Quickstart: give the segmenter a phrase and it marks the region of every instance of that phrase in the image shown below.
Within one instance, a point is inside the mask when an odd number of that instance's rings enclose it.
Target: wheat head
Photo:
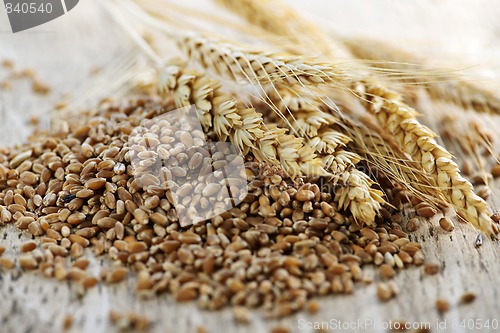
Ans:
[[[471,184],[461,175],[457,165],[452,159],[451,154],[443,147],[437,144],[434,139],[435,135],[430,129],[419,123],[416,118],[417,112],[403,102],[401,95],[377,84],[367,82],[358,84],[355,90],[367,109],[375,115],[382,126],[391,133],[402,147],[406,153],[410,154],[414,161],[421,163],[422,168],[436,180],[437,185],[441,190],[446,198],[453,206],[459,215],[480,230],[490,235],[497,234],[499,230],[490,217],[490,213],[486,202],[475,193]]]
[[[212,127],[219,138],[224,141],[228,139],[241,149],[244,154],[250,151],[262,162],[266,162],[276,166],[281,165],[285,171],[292,177],[303,175],[312,176],[325,176],[329,174],[321,167],[321,160],[315,155],[314,150],[306,145],[303,138],[287,134],[287,130],[277,127],[268,128],[263,122],[262,115],[251,108],[246,107],[231,96],[221,92],[220,83],[201,74],[176,66],[168,66],[165,71],[161,85],[163,92],[172,94],[177,107],[183,107],[195,105],[202,124],[206,129]]]
[[[277,108],[276,112],[270,112],[269,115],[278,114],[284,115],[285,119],[280,118],[276,119],[271,118],[284,126],[289,126],[291,130],[296,130],[303,136],[307,138],[309,144],[322,159],[324,168],[332,174],[331,183],[341,185],[336,189],[334,199],[342,209],[351,211],[356,221],[360,224],[372,225],[382,205],[386,203],[383,197],[383,191],[373,188],[374,182],[370,177],[361,171],[356,169],[356,165],[362,160],[360,156],[343,148],[352,140],[348,136],[340,132],[336,126],[340,120],[327,112],[325,103],[309,94],[299,94],[288,87],[277,83],[274,88],[275,94],[271,93],[267,95],[271,107]]]

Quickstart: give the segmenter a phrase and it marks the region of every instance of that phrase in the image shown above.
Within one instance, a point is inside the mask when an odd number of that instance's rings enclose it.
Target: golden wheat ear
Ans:
[[[406,153],[410,155],[414,161],[421,163],[423,169],[434,179],[448,201],[455,209],[459,215],[480,230],[489,235],[496,235],[499,231],[498,225],[494,224],[487,203],[475,193],[471,184],[461,174],[456,163],[452,159],[451,154],[443,147],[437,144],[435,140],[435,133],[428,128],[420,124],[416,118],[416,112],[404,103],[400,95],[380,85],[367,82],[357,86],[357,92],[366,109],[375,115],[382,127],[389,131]]]
[[[177,106],[182,107],[193,105],[197,106],[198,115],[205,127],[212,127],[219,138],[224,141],[228,139],[241,149],[245,153],[252,151],[257,158],[264,162],[277,166],[281,166],[292,178],[303,175],[308,176],[328,176],[328,172],[322,168],[322,161],[315,155],[313,150],[306,145],[303,138],[287,134],[287,130],[276,127],[269,127],[265,125],[261,115],[252,108],[247,107],[233,97],[222,92],[220,83],[200,73],[176,66],[169,66],[163,77],[161,90],[172,95]]]
[[[347,151],[345,147],[352,139],[338,130],[339,119],[330,114],[324,101],[305,92],[300,93],[280,84],[276,84],[272,92],[267,95],[268,103],[260,106],[263,110],[270,108],[269,112],[263,112],[269,116],[265,119],[277,121],[282,125],[288,127],[307,139],[308,144],[322,159],[324,168],[332,174],[329,181],[335,185],[340,185],[335,192],[335,200],[341,209],[350,210],[355,220],[360,224],[373,225],[376,216],[380,210],[382,204],[386,204],[383,192],[373,187],[375,183],[368,175],[355,168],[362,158],[354,152]],[[280,115],[273,118],[273,114]],[[256,103],[262,102],[256,99]]]

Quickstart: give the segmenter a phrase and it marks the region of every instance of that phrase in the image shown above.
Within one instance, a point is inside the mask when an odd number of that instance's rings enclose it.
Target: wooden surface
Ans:
[[[477,233],[468,226],[458,223],[455,231],[449,235],[436,226],[436,221],[431,221],[410,236],[423,244],[423,250],[429,262],[439,263],[443,269],[435,276],[426,276],[420,267],[413,267],[399,272],[394,280],[400,289],[400,293],[395,299],[382,304],[376,296],[376,282],[366,286],[357,284],[353,295],[328,296],[320,299],[320,311],[313,315],[304,312],[279,321],[263,320],[261,311],[252,312],[251,325],[235,325],[230,308],[217,312],[199,311],[194,304],[178,304],[167,294],[148,300],[138,299],[134,294],[133,277],[116,286],[101,285],[90,290],[83,298],[79,298],[77,289],[70,285],[45,278],[37,273],[24,273],[18,270],[0,273],[0,332],[60,332],[65,314],[71,313],[76,318],[71,332],[113,332],[118,331],[108,322],[108,314],[111,309],[121,312],[132,310],[142,314],[151,319],[153,325],[150,332],[196,332],[197,327],[204,326],[208,332],[269,332],[273,326],[286,326],[293,332],[315,332],[315,330],[304,328],[306,322],[330,322],[334,320],[357,323],[371,320],[381,326],[391,321],[403,320],[412,323],[430,323],[433,332],[474,332],[470,329],[453,328],[452,324],[459,325],[465,320],[479,320],[484,323],[488,320],[500,320],[499,312],[500,306],[498,285],[500,244],[488,241],[476,250],[474,243]],[[0,231],[1,244],[8,247],[6,256],[11,257],[18,252],[18,245],[28,237],[9,227]],[[452,306],[450,312],[440,317],[435,308],[435,302],[438,297],[448,300]],[[478,299],[470,305],[459,305],[459,299],[464,292],[474,292]],[[88,255],[92,260],[91,269],[96,269],[101,265],[106,265],[106,260]],[[388,332],[383,328],[367,326],[365,332]],[[438,321],[447,323],[447,329],[436,330]],[[340,331],[353,332],[364,330],[346,329]],[[489,330],[474,330],[483,333]]]
[[[466,325],[477,319],[476,324],[500,319],[500,289],[498,281],[500,274],[500,243],[487,241],[477,250],[474,245],[477,234],[470,226],[456,223],[457,229],[449,235],[437,227],[437,221],[432,220],[410,236],[422,244],[427,261],[439,263],[444,269],[436,276],[425,276],[420,268],[414,267],[401,271],[394,280],[400,288],[399,296],[390,302],[380,303],[376,296],[376,283],[356,286],[354,295],[331,296],[320,299],[320,311],[313,315],[303,312],[279,321],[265,321],[259,311],[252,312],[251,325],[236,325],[230,309],[217,312],[199,311],[194,303],[178,304],[168,294],[149,300],[138,299],[133,292],[133,278],[116,286],[101,285],[90,290],[83,298],[79,298],[77,290],[72,285],[45,278],[37,273],[25,273],[18,270],[0,271],[0,333],[20,332],[47,333],[60,332],[63,319],[69,312],[76,320],[70,332],[115,332],[116,328],[109,325],[108,314],[111,309],[121,312],[133,310],[151,319],[153,332],[194,332],[202,325],[209,332],[270,332],[272,327],[286,326],[293,332],[316,332],[306,327],[305,322],[327,322],[333,324],[335,320],[350,323],[372,320],[381,326],[391,320],[403,320],[412,323],[430,323],[433,332],[485,332],[489,330],[454,327],[466,319]],[[115,37],[117,32],[110,28],[104,30],[83,28],[84,33],[77,29],[93,22],[87,18],[95,14],[91,0],[83,1],[69,14],[45,26],[14,36],[9,34],[4,11],[0,9],[0,59],[14,58],[18,67],[35,66],[41,79],[53,86],[53,93],[47,97],[33,96],[28,80],[12,80],[12,91],[0,91],[1,145],[19,142],[31,131],[26,119],[35,114],[42,115],[42,121],[46,122],[48,110],[68,92],[74,97],[95,90],[96,81],[89,81],[91,67],[112,65],[118,50],[126,49],[129,42]],[[21,242],[29,237],[10,227],[2,227],[0,231],[0,244],[8,249],[4,256],[14,258]],[[441,317],[434,308],[437,297],[447,299],[452,305],[450,312]],[[458,305],[460,297],[466,291],[474,292],[478,299],[470,305]],[[368,326],[364,328],[339,330],[346,332],[387,332],[383,327]],[[500,210],[499,193],[497,184],[492,186],[495,192],[491,200],[494,208]],[[106,260],[87,255],[93,262],[91,270],[106,265]],[[437,322],[446,321],[446,329],[437,330]],[[0,79],[9,74],[4,70],[0,70]]]

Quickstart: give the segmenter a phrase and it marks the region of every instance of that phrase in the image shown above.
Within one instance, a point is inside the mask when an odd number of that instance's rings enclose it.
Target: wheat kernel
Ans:
[[[437,212],[433,207],[425,205],[423,205],[418,208],[417,208],[416,212],[418,216],[429,218],[429,217],[433,217]]]
[[[238,323],[245,324],[249,324],[250,322],[250,313],[247,308],[240,306],[236,306],[233,308],[233,312],[234,320]]]
[[[467,292],[463,294],[460,299],[460,303],[465,304],[469,304],[475,301],[476,297],[477,296],[473,293],[471,292]]]
[[[66,331],[70,329],[73,325],[74,318],[73,317],[71,314],[68,314],[64,317],[62,327],[64,331]]]
[[[437,299],[436,302],[436,308],[439,313],[444,313],[449,311],[450,307],[450,305],[448,301],[444,299]]]
[[[31,254],[25,253],[26,254],[22,254],[19,258],[19,263],[22,268],[26,270],[32,270],[37,268],[38,267],[38,263],[35,258]]]
[[[22,250],[20,251],[24,253],[33,251],[37,246],[37,244],[33,241],[29,241],[22,244],[20,249]]]
[[[440,267],[438,264],[434,263],[429,263],[424,266],[424,270],[425,274],[430,275],[434,275],[440,272]]]
[[[299,201],[306,202],[304,201],[309,201],[315,198],[315,193],[309,190],[301,189],[296,193],[295,198]]]
[[[454,230],[454,226],[452,221],[448,218],[446,217],[444,217],[440,219],[439,222],[440,227],[445,231],[450,232]]]
[[[390,279],[394,277],[396,273],[394,269],[391,265],[386,264],[382,264],[379,268],[381,277],[385,279]]]
[[[122,267],[118,267],[111,270],[106,276],[106,282],[111,283],[118,283],[124,280],[127,275],[128,275],[128,271],[127,269]]]

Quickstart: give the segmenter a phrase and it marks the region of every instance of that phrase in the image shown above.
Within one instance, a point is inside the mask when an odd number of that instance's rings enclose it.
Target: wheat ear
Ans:
[[[403,148],[406,153],[410,154],[414,161],[420,162],[424,170],[433,176],[445,197],[453,206],[459,215],[480,230],[490,235],[498,233],[498,228],[492,221],[486,202],[474,193],[472,185],[461,175],[457,165],[452,159],[451,154],[443,147],[437,144],[434,139],[435,135],[430,129],[420,124],[416,118],[417,112],[405,104],[399,94],[379,85],[367,82],[356,85],[355,90],[366,108],[375,115],[380,124],[394,136],[396,140]]]
[[[228,139],[241,149],[244,154],[250,151],[262,162],[266,162],[281,167],[292,177],[303,175],[310,176],[325,176],[329,174],[321,167],[322,161],[316,155],[313,149],[305,144],[303,138],[298,137],[288,134],[286,129],[265,125],[261,114],[256,112],[253,108],[247,108],[232,97],[222,92],[220,88],[220,83],[196,72],[184,69],[178,66],[170,66],[166,68],[161,84],[163,92],[172,93],[177,107],[183,107],[195,105],[202,125],[206,128],[212,127],[219,138],[224,141]]]
[[[357,153],[362,156],[370,168],[382,173],[395,184],[399,184],[409,191],[417,198],[431,204],[436,204],[436,208],[448,206],[441,190],[437,186],[433,178],[422,170],[420,166],[416,163],[404,152],[400,148],[392,136],[386,135],[379,129],[374,127],[369,120],[365,119],[361,124],[355,124],[346,120],[348,122],[345,127],[352,139],[352,145]]]
[[[301,94],[278,83],[267,96],[273,108],[278,108],[277,112],[270,112],[269,115],[275,115],[281,113],[286,119],[273,119],[290,126],[290,130],[296,130],[308,139],[309,144],[323,160],[323,167],[332,174],[332,183],[341,185],[336,189],[334,199],[342,209],[351,211],[356,221],[361,224],[372,225],[378,212],[384,203],[383,192],[372,187],[375,183],[365,173],[355,168],[362,158],[355,153],[344,150],[346,144],[352,141],[349,137],[339,131],[336,127],[340,120],[329,113],[322,111],[327,107],[324,102],[309,94]]]
[[[500,98],[497,94],[471,82],[460,80],[456,75],[444,74],[429,67],[424,60],[404,51],[380,41],[375,41],[364,39],[347,40],[345,44],[354,56],[361,59],[376,61],[375,66],[392,70],[396,73],[399,72],[403,82],[414,84],[424,87],[431,97],[437,100],[442,100],[459,106],[465,109],[470,109],[481,112],[500,114]],[[429,73],[426,75],[411,76],[411,72],[417,70]]]

